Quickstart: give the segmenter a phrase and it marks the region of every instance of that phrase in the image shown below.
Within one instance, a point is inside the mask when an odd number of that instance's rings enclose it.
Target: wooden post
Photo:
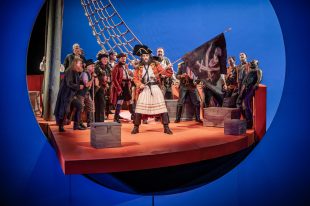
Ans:
[[[254,105],[253,108],[254,108],[253,112],[254,118],[254,126],[255,134],[258,138],[258,140],[261,140],[266,132],[266,115],[267,91],[267,87],[264,85],[260,84],[258,88],[255,92],[254,101],[253,100]]]
[[[54,115],[53,115],[58,93],[59,88],[60,74],[59,67],[60,69],[61,59],[62,33],[63,17],[63,0],[48,0],[48,23],[47,21],[48,27],[47,35],[46,58],[46,69],[44,75],[44,79],[45,83],[44,88],[44,119],[50,121],[55,119]]]

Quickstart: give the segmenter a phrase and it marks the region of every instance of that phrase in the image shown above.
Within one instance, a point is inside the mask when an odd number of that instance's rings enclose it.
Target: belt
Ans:
[[[149,86],[154,85],[158,85],[158,83],[156,82],[149,82],[145,85]]]
[[[145,86],[148,86],[150,90],[151,94],[151,96],[153,96],[151,88],[152,85],[158,85],[158,83],[156,82],[149,82],[145,84],[147,85]]]

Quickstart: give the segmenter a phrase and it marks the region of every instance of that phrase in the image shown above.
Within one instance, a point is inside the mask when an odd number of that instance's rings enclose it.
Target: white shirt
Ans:
[[[125,66],[124,64],[123,66],[123,80],[127,80],[131,78],[130,77],[128,71]]]
[[[147,78],[149,75],[149,82],[155,82],[156,80],[156,78],[152,68],[148,65],[147,65],[145,66],[144,66],[142,74],[142,78],[143,77],[145,78],[143,79],[146,84],[147,82]],[[146,67],[148,70],[148,76],[146,73]]]

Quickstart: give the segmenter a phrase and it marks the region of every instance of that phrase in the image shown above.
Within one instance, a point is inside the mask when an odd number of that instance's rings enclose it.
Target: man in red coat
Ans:
[[[115,65],[112,71],[112,75],[111,96],[111,100],[112,104],[116,105],[115,108],[114,122],[116,122],[120,123],[120,116],[119,116],[122,105],[125,102],[129,102],[129,110],[132,116],[131,117],[133,120],[134,113],[132,97],[131,92],[131,82],[133,74],[132,73],[128,68],[128,64],[126,64],[127,56],[125,53],[121,53],[117,55],[118,60],[119,58],[118,64]]]

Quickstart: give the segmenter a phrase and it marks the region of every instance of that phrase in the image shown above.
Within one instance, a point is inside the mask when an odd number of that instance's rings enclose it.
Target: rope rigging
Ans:
[[[119,53],[124,52],[128,54],[129,60],[135,60],[136,58],[132,53],[133,45],[138,44],[142,44],[140,40],[136,37],[127,25],[119,14],[110,0],[81,0],[81,4],[84,10],[90,26],[92,28],[92,32],[96,39],[98,44],[107,52],[115,51]]]

